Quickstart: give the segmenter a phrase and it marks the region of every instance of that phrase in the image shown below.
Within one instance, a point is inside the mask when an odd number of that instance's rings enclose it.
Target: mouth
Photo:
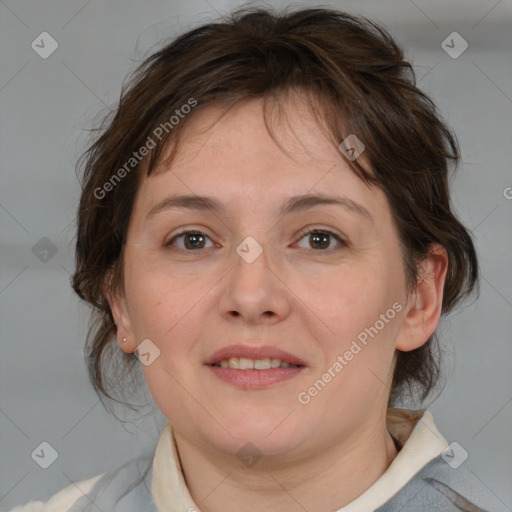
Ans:
[[[244,345],[231,345],[216,352],[205,362],[205,366],[217,377],[230,384],[242,389],[263,389],[294,377],[306,369],[307,365],[300,358],[276,348],[267,346],[255,347]]]
[[[266,370],[280,368],[297,368],[303,365],[296,365],[280,359],[274,359],[267,358],[254,360],[249,358],[241,357],[231,357],[228,359],[223,359],[220,361],[212,364],[211,366],[241,370]]]

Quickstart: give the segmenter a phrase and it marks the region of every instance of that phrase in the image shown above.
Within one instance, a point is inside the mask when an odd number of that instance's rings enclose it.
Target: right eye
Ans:
[[[205,243],[206,239],[210,240],[208,236],[200,232],[196,231],[185,231],[173,237],[172,239],[165,243],[165,247],[171,248],[173,250],[177,250],[185,252],[196,252],[209,247],[205,247]],[[182,242],[181,247],[176,247],[175,242],[181,240]]]

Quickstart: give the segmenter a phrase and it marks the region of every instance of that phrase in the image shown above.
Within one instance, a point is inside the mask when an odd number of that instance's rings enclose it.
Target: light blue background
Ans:
[[[24,1],[0,0],[0,97],[1,157],[0,222],[1,228],[0,315],[0,508],[5,509],[36,498],[45,500],[68,484],[109,470],[153,447],[166,420],[160,413],[123,426],[105,412],[89,384],[82,355],[88,312],[71,290],[69,279],[73,269],[74,217],[80,190],[73,166],[89,140],[86,130],[106,105],[115,106],[123,79],[162,38],[173,36],[226,13],[240,3],[220,0],[152,1]],[[469,467],[496,497],[497,509],[512,510],[512,371],[512,278],[511,265],[512,231],[512,200],[505,197],[504,190],[512,185],[512,2],[508,0],[387,0],[297,3],[293,5],[333,7],[368,16],[384,25],[405,48],[407,57],[414,62],[420,86],[431,95],[460,140],[464,164],[453,184],[455,207],[464,222],[475,234],[482,272],[481,299],[442,321],[442,339],[448,351],[446,358],[447,384],[442,396],[430,406],[439,428],[448,441],[457,441],[470,453],[464,467]],[[58,451],[59,459],[46,471],[38,467],[30,454],[44,440]],[[442,50],[441,43],[452,31],[458,31],[470,46],[458,59],[453,59]],[[50,33],[60,46],[48,59],[42,59],[31,47],[31,42],[43,31]],[[58,246],[57,254],[44,264],[30,250],[44,236]]]

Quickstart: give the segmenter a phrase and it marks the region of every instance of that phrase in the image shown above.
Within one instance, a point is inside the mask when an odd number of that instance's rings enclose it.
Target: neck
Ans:
[[[386,428],[385,415],[379,423],[357,429],[357,435],[344,438],[301,459],[285,460],[282,456],[275,460],[261,460],[250,469],[241,470],[236,455],[228,457],[222,454],[206,453],[190,440],[174,432],[186,484],[192,497],[202,512],[219,512],[227,510],[236,510],[240,512],[251,512],[256,509],[272,512],[303,512],[308,509],[320,512],[336,510],[351,502],[369,488],[387,469],[397,454],[395,445]]]

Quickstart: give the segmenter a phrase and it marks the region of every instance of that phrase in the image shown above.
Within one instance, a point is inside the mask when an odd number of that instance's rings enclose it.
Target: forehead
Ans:
[[[259,176],[264,181],[270,179],[273,183],[287,170],[303,171],[299,175],[295,172],[292,177],[295,181],[304,176],[306,169],[314,173],[326,173],[334,166],[352,171],[338,149],[327,136],[327,127],[320,124],[322,119],[312,114],[310,105],[298,95],[283,99],[279,104],[274,102],[265,103],[263,98],[246,99],[236,104],[226,111],[226,106],[212,105],[194,112],[183,127],[178,150],[172,161],[168,161],[171,145],[165,152],[149,178],[170,171],[190,175],[201,175],[201,179],[216,181],[222,178],[235,180],[238,176],[245,181]]]
[[[165,155],[153,174],[142,180],[137,199],[137,212],[146,215],[170,194],[185,194],[217,197],[229,207],[263,209],[269,204],[273,205],[272,210],[277,212],[284,202],[284,198],[306,194],[341,195],[359,203],[368,203],[370,196],[379,193],[378,189],[371,190],[353,171],[338,149],[326,135],[325,127],[319,126],[317,117],[312,114],[308,104],[298,101],[289,102],[279,109],[271,108],[267,111],[272,131],[277,140],[273,139],[266,123],[262,99],[251,99],[237,104],[223,115],[224,109],[219,106],[211,106],[198,111],[187,121],[177,154],[170,165],[165,159]],[[370,201],[375,206],[379,205],[378,201]]]

